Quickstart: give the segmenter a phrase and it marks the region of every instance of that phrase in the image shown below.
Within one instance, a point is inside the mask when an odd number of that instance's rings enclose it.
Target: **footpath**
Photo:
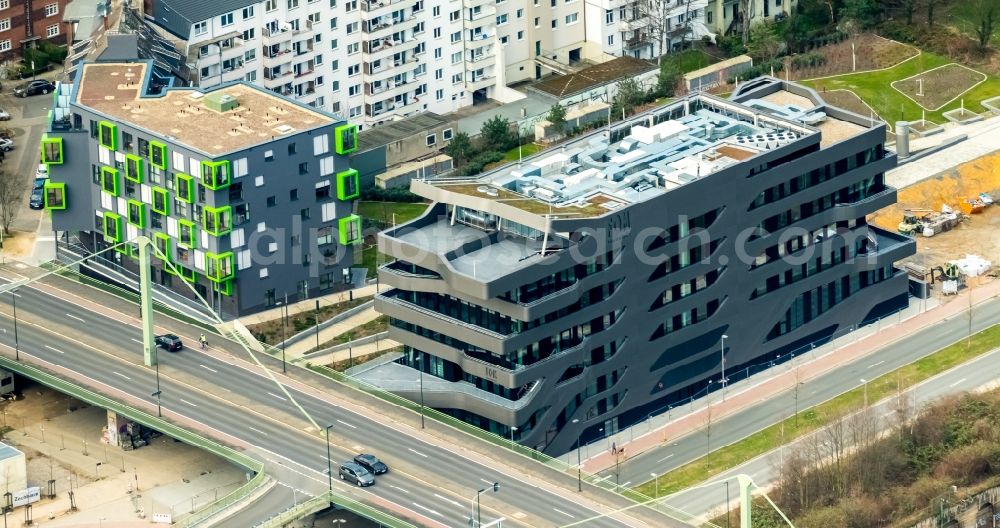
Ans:
[[[690,411],[684,414],[686,407],[681,407],[670,417],[663,418],[663,423],[655,427],[643,427],[644,433],[629,436],[620,433],[607,439],[631,457],[663,445],[665,440],[684,436],[702,428],[710,415],[713,421],[737,413],[757,403],[794,388],[797,383],[806,383],[845,363],[877,353],[880,349],[918,330],[965,312],[969,307],[1000,295],[1000,281],[995,280],[960,294],[948,301],[918,313],[919,308],[915,307],[910,316],[902,318],[897,324],[886,324],[869,335],[842,346],[834,342],[831,350],[823,351],[821,347],[790,362],[774,368],[777,372],[768,377],[759,375],[732,385],[727,389],[726,398],[703,398],[704,402],[695,402]],[[595,473],[614,467],[617,459],[611,450],[602,447],[584,461],[582,466],[585,471]],[[576,452],[564,456],[576,459]],[[860,329],[854,333],[865,331]],[[617,461],[621,462],[620,454]]]

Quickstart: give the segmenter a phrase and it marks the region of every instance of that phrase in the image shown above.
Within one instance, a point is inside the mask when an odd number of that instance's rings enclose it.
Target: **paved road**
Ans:
[[[914,402],[915,407],[919,408],[944,396],[978,388],[996,381],[1000,375],[996,368],[1000,357],[1000,348],[930,379],[904,392],[905,396]],[[823,435],[822,430],[771,451],[742,465],[713,478],[713,482],[740,474],[750,475],[758,486],[765,489],[776,483],[783,453],[807,442],[816,434]],[[704,487],[688,489],[670,497],[664,502],[695,515],[721,512],[726,503],[726,487],[724,482]],[[879,420],[880,430],[888,430],[896,421],[894,410],[896,395],[872,405],[870,412]],[[850,448],[849,438],[845,438],[843,448]],[[847,431],[850,425],[846,425],[844,431],[845,437],[849,437]],[[736,491],[735,480],[730,490]],[[832,446],[824,444],[828,452]],[[730,497],[735,503],[736,497]]]
[[[798,392],[798,406],[800,410],[816,405],[861,385],[860,379],[873,379],[952,343],[967,335],[969,328],[968,316],[962,314],[916,332],[856,361],[845,364],[805,383]],[[650,472],[662,474],[705,455],[708,447],[707,435],[701,430],[672,440],[669,444],[659,446],[622,462],[617,477],[620,483],[633,485],[651,480]],[[755,404],[727,417],[713,421],[711,428],[711,445],[713,449],[730,444],[792,415],[795,407],[795,395],[792,390],[781,395]],[[1000,322],[1000,299],[992,299],[976,306],[974,310],[973,329],[977,331]],[[613,468],[600,473],[612,480],[617,476]]]
[[[375,415],[363,416],[293,389],[287,390],[319,424],[333,424],[333,460],[346,460],[358,451],[370,451],[383,457],[395,471],[379,478],[375,487],[358,489],[336,481],[335,486],[352,497],[410,517],[427,526],[466,526],[474,491],[499,481],[500,493],[482,495],[483,523],[506,516],[505,526],[532,527],[557,526],[599,515],[570,493],[562,496],[466,457],[456,450],[423,441]],[[260,373],[190,349],[174,354],[161,353],[160,382],[165,416],[192,419],[257,450],[270,464],[281,464],[300,478],[287,484],[319,494],[327,486],[325,442],[301,418],[282,391]],[[140,329],[117,319],[106,317],[28,286],[17,291],[18,337],[21,353],[66,368],[112,394],[116,388],[153,406],[156,377],[153,370],[141,365]],[[9,316],[11,295],[3,295],[0,301],[0,344],[14,345],[12,320]],[[604,517],[581,525],[589,527],[625,527],[629,524]],[[193,384],[182,383],[174,378],[198,380]],[[134,359],[123,360],[110,352]]]

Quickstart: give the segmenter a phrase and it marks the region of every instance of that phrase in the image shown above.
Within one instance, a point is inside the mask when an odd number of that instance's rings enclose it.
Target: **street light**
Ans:
[[[721,378],[723,402],[725,401],[726,393],[726,387],[727,381],[725,373],[725,340],[729,337],[724,334],[721,337],[720,355],[721,357]]]
[[[281,310],[281,318],[282,322],[281,326],[282,334],[282,369],[283,373],[287,373],[286,364],[286,340],[287,310],[287,292],[284,293],[284,303],[278,303]]]
[[[13,312],[13,319],[15,343],[15,347],[16,361],[19,361],[19,345],[17,325],[16,303],[17,294],[11,289]]]
[[[868,406],[868,396],[867,387],[868,381],[863,378],[859,380],[863,384],[864,402],[864,407],[867,408]]]
[[[157,407],[158,417],[162,417],[161,402],[161,396],[162,392],[158,389],[157,391],[151,394],[151,396],[155,397],[157,401]]]
[[[475,503],[476,508],[475,515],[475,528],[482,527],[481,514],[480,495],[485,492],[491,489],[494,493],[498,492],[499,488],[499,483],[495,481],[492,485],[492,488],[483,488],[478,490],[475,499]],[[470,519],[470,526],[473,525],[473,519]]]
[[[581,467],[582,463],[581,458],[581,450],[580,441],[582,436],[582,432],[578,432],[576,440],[576,448],[578,456],[578,462],[577,466],[578,470],[578,492],[582,492],[582,482]],[[579,419],[574,418],[571,423],[575,424],[579,423]]]
[[[162,417],[161,402],[161,395],[162,393],[160,384],[158,352],[154,352],[154,364],[156,376],[156,392],[152,393],[152,396],[156,396],[157,400],[158,417]]]
[[[330,431],[334,424],[331,424],[325,427],[327,449],[328,477],[328,488],[329,498],[332,502],[333,495],[332,494],[332,462],[330,442]]]
[[[515,446],[514,435],[518,428],[517,426],[511,426],[510,429],[511,446],[511,450],[514,451],[515,450]]]
[[[420,406],[421,425],[421,429],[425,429],[425,408],[423,386],[423,375],[422,364],[423,354],[419,352],[415,354],[415,359],[419,361],[418,367],[419,377]]]
[[[657,473],[650,473],[650,476],[654,478],[655,486],[655,493],[654,498],[657,499],[659,498],[658,475],[659,476]]]

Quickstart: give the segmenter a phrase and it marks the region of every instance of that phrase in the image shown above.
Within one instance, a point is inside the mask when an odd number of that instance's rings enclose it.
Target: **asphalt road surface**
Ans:
[[[335,479],[335,487],[356,499],[397,510],[427,526],[466,527],[476,491],[498,481],[501,491],[482,494],[482,523],[505,517],[504,526],[530,527],[557,526],[583,521],[600,515],[574,500],[571,493],[563,497],[462,456],[459,452],[412,437],[390,423],[383,423],[380,415],[363,416],[290,389],[291,396],[321,425],[333,424],[333,462],[347,460],[360,451],[370,452],[384,459],[393,470],[370,488],[355,488]],[[284,484],[318,494],[327,488],[326,444],[293,407],[284,393],[265,376],[188,348],[174,355],[160,351],[160,386],[165,416],[181,415],[257,447],[258,454],[272,463],[281,464],[298,479]],[[139,329],[29,287],[22,287],[17,292],[18,340],[21,353],[68,368],[92,380],[92,385],[114,387],[155,405],[156,376],[153,369],[141,365],[141,337]],[[0,318],[0,343],[14,346],[13,319],[8,315]],[[579,525],[587,527],[626,527],[622,522],[603,517]],[[175,370],[199,381],[191,386],[174,380],[166,373]],[[102,352],[114,349],[133,358],[140,365]],[[0,304],[9,315],[11,295],[4,294]],[[281,509],[291,506],[290,500]]]
[[[861,385],[860,379],[874,379],[966,337],[969,331],[969,320],[966,314],[961,314],[913,333],[880,349],[875,353],[838,367],[803,384],[798,390],[798,407],[801,411]],[[622,485],[634,485],[651,480],[650,473],[662,474],[704,456],[709,445],[704,430],[697,430],[622,462],[617,477]],[[711,428],[711,447],[715,449],[735,442],[792,415],[795,407],[795,393],[790,390],[777,396],[757,403],[724,418],[713,420]],[[991,299],[975,306],[973,312],[972,331],[978,331],[1000,322],[1000,299]],[[967,376],[966,380],[952,388],[952,392],[980,385],[974,382],[980,377]],[[615,469],[611,468],[600,473],[612,480],[616,478]],[[993,368],[989,373],[1000,375]]]

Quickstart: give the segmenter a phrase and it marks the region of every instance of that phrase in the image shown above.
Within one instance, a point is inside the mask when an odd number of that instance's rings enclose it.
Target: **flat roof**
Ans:
[[[85,63],[77,88],[76,103],[120,122],[129,124],[211,156],[237,151],[287,135],[337,123],[333,117],[311,110],[273,94],[267,90],[243,83],[225,85],[204,91],[188,88],[167,89],[162,96],[144,96],[148,65],[144,62],[126,63]],[[206,107],[206,101],[235,100],[235,107],[225,112]]]
[[[430,112],[425,112],[397,121],[364,129],[358,135],[359,152],[361,152],[392,143],[423,133],[447,124],[449,120],[437,114]]]
[[[633,203],[641,202],[745,161],[757,155],[816,133],[816,127],[833,127],[835,136],[850,132],[814,104],[781,106],[774,102],[756,99],[740,104],[701,94],[695,94],[654,111],[653,126],[647,114],[633,118],[630,123],[616,125],[617,130],[629,125],[628,135],[610,143],[604,130],[569,143],[558,149],[545,150],[517,164],[511,164],[473,179],[446,179],[425,181],[440,191],[474,197],[513,207],[532,214],[557,218],[584,218],[600,216]]]
[[[0,460],[5,460],[17,457],[22,455],[22,452],[15,448],[5,443],[0,442]]]
[[[656,69],[656,65],[647,61],[627,56],[623,56],[586,68],[574,74],[555,76],[535,83],[530,87],[560,99],[597,87],[605,85],[626,77],[630,77]]]

